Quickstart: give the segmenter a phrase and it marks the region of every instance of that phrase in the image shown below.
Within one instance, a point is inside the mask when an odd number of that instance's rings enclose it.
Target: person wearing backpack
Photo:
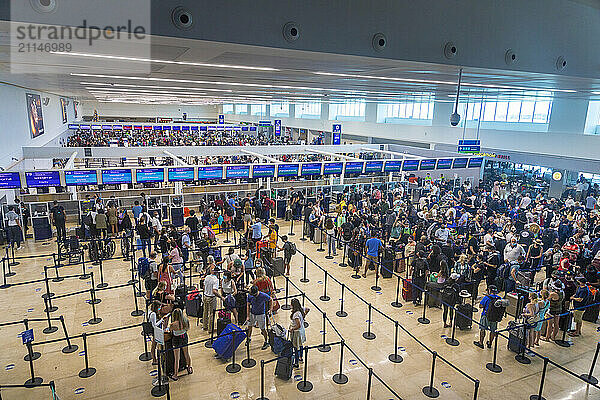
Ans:
[[[283,235],[281,238],[284,244],[280,249],[284,251],[284,265],[285,271],[286,276],[289,276],[290,272],[290,264],[292,256],[296,254],[297,249],[295,244],[289,241],[287,235]]]
[[[335,240],[335,227],[332,217],[327,216],[325,220],[324,226],[327,237],[328,254],[335,256],[337,256],[337,252]]]
[[[442,302],[443,308],[443,316],[444,328],[448,328],[453,325],[447,323],[448,312],[450,317],[450,321],[452,321],[454,317],[454,308],[458,301],[459,286],[457,282],[460,277],[460,275],[456,273],[452,273],[449,279],[445,282],[443,287],[441,291]]]
[[[151,295],[153,291],[158,285],[158,266],[156,261],[157,255],[156,251],[152,251],[149,255],[149,260],[142,256],[138,261],[138,273],[141,278],[144,279],[146,291],[146,296],[147,300],[151,300]]]
[[[501,299],[497,294],[498,290],[493,284],[487,288],[487,293],[480,302],[479,307],[481,309],[480,326],[480,336],[479,341],[474,341],[474,345],[482,349],[484,348],[484,342],[486,334],[486,330],[490,331],[489,340],[485,343],[489,349],[496,335],[495,331],[496,331],[498,322],[497,313],[496,301]]]
[[[578,286],[576,293],[570,298],[573,302],[573,318],[575,322],[576,326],[576,330],[569,332],[569,336],[573,337],[577,337],[581,335],[581,331],[583,319],[582,319],[584,311],[583,307],[587,306],[593,302],[593,297],[587,285],[587,280],[583,277],[579,277],[576,279]]]

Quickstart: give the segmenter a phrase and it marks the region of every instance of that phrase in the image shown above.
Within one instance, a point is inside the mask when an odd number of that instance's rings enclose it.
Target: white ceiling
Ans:
[[[0,79],[6,82],[37,90],[88,100],[169,104],[197,104],[288,100],[293,102],[326,98],[333,102],[351,98],[361,98],[375,102],[395,101],[424,93],[435,93],[438,101],[453,101],[459,69],[454,66],[429,64],[364,57],[320,53],[153,36],[151,42],[151,60],[158,60],[147,65],[151,73],[139,75],[127,72],[129,68],[144,66],[145,61],[123,59],[127,53],[119,54],[119,49],[107,56],[122,57],[117,59],[98,54],[94,57],[59,54],[49,55],[45,60],[56,72],[45,74],[12,74],[10,62],[10,37],[5,33],[0,36]],[[482,93],[493,94],[499,93],[513,97],[531,96],[526,90],[553,92],[554,97],[600,99],[600,82],[588,79],[511,71],[481,70],[466,68],[463,73],[464,93],[479,97]],[[27,70],[27,65],[20,65],[20,70]]]

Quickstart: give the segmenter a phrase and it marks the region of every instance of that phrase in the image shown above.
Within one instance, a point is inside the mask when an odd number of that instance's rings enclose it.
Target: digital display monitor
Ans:
[[[417,171],[419,166],[419,160],[404,160],[403,165],[403,171]]]
[[[436,166],[437,160],[435,159],[423,159],[425,160],[421,160],[420,166],[420,170],[434,170]]]
[[[154,128],[151,126],[144,126],[144,130],[151,130]]]
[[[102,178],[102,184],[125,184],[132,183],[132,173],[130,169],[113,169],[109,170],[101,170]]]
[[[252,170],[253,168],[252,174],[253,178],[266,177],[274,177],[275,175],[275,164],[265,164],[263,165],[259,164],[255,164],[257,165],[253,165]]]
[[[301,175],[304,176],[308,176],[319,175],[321,174],[322,164],[320,163],[304,163],[306,164],[302,164]]]
[[[257,131],[257,127],[250,127],[250,131]]]
[[[245,131],[249,131],[249,127],[245,126],[240,128],[242,129],[240,130]]]
[[[123,130],[123,126],[121,125],[113,125],[113,130]]]
[[[68,127],[68,129],[79,129],[79,125],[75,124],[69,124]]]
[[[401,169],[402,164],[402,160],[389,160],[385,162],[384,169],[385,172],[399,172]]]
[[[176,167],[174,168],[168,168],[168,182],[189,182],[194,181],[194,167]]]
[[[102,126],[100,125],[91,125],[91,129],[94,130],[101,130],[102,128]]]
[[[355,173],[359,174],[362,173],[363,169],[364,162],[347,162],[345,168],[345,173],[348,174]]]
[[[17,172],[0,172],[0,189],[11,189],[20,188],[21,186],[20,174]]]
[[[183,131],[190,131],[190,126],[182,126],[181,129]]]
[[[469,159],[468,168],[476,168],[481,167],[481,166],[483,162],[483,157],[477,157],[475,158],[471,158]]]
[[[89,125],[81,125],[78,127],[82,130],[90,130],[91,126]]]
[[[200,129],[200,131],[207,131],[208,129],[208,127],[206,126],[201,126]]]
[[[199,127],[197,126],[191,126],[191,131],[199,131]]]
[[[113,126],[111,125],[102,125],[102,130],[113,130]]]
[[[158,130],[158,131],[162,130],[162,126],[153,126],[153,130]]]
[[[453,168],[465,168],[467,167],[468,159],[469,158],[455,158],[453,164]]]
[[[438,159],[437,164],[437,169],[451,169],[452,167],[453,159]]]
[[[198,167],[198,180],[224,179],[223,178],[223,169],[222,165],[217,167]]]
[[[60,186],[60,176],[59,171],[34,171],[30,172],[25,173],[27,187],[47,187]]]
[[[123,128],[123,130],[132,130],[132,125],[124,125]]]
[[[75,170],[69,171],[68,169],[65,173],[65,184],[68,186],[76,186],[93,185],[97,185],[98,181],[97,172],[94,170]]]
[[[279,177],[286,176],[297,176],[299,171],[299,164],[279,164],[277,168],[278,172],[277,173]]]
[[[343,168],[343,163],[341,162],[333,162],[329,163],[325,163],[324,165],[324,169],[323,174],[325,175],[342,174]]]
[[[171,126],[166,125],[162,127],[162,130],[165,131],[169,131],[171,130]]]
[[[134,125],[133,128],[135,130],[142,130],[142,126],[140,125]]]
[[[164,182],[164,168],[144,168],[142,169],[136,169],[136,180],[138,183],[155,182]]]
[[[367,161],[366,163],[365,172],[369,173],[370,172],[381,172],[383,168],[384,161]]]
[[[180,131],[181,129],[181,127],[179,126],[173,126],[172,129],[174,131]]]
[[[227,166],[226,169],[226,178],[229,179],[248,179],[250,176],[250,165],[237,165],[233,166]]]

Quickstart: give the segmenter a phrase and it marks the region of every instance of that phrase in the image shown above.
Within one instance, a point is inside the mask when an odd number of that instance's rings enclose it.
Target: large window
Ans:
[[[267,115],[266,110],[266,104],[252,104],[250,107],[250,114],[253,116],[265,116]]]
[[[585,134],[600,134],[600,101],[595,100],[595,101],[589,101],[586,121],[584,131]]]
[[[248,114],[248,105],[246,104],[236,104],[235,107],[235,114],[239,114],[246,115]]]
[[[380,123],[394,123],[401,122],[405,120],[433,120],[434,97],[430,95],[425,95],[423,96],[415,96],[399,102],[398,103],[378,104],[377,117],[377,121]]]
[[[470,99],[468,105],[464,103],[459,104],[459,112],[464,120],[471,121],[494,122],[508,122],[523,123],[544,124],[548,123],[552,105],[552,92],[525,92],[521,98],[516,99],[506,98],[500,95],[490,96],[486,96],[481,99]]]
[[[353,101],[348,101],[340,103],[336,103],[330,104],[329,109],[329,120],[364,120],[365,116],[366,106],[365,100],[355,100]]]
[[[289,115],[289,103],[287,102],[274,102],[270,104],[270,115],[274,117],[288,117]]]
[[[303,118],[316,119],[320,119],[321,115],[321,102],[311,102],[297,103],[295,106],[295,118]]]
[[[223,104],[223,114],[234,114],[234,105],[232,104]]]

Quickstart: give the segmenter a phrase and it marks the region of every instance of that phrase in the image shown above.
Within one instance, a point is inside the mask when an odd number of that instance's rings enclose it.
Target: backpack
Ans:
[[[505,303],[502,299],[498,297],[499,298],[492,297],[493,302],[489,304],[486,314],[488,321],[493,322],[500,322],[505,314],[506,308]]]
[[[452,305],[456,304],[457,297],[457,293],[456,289],[453,284],[448,284],[443,287],[441,292],[442,298],[443,301],[448,304]]]
[[[231,206],[227,206],[225,209],[225,212],[228,217],[230,217],[234,216],[234,210]]]
[[[151,276],[152,271],[150,269],[150,263],[147,257],[139,257],[137,266],[138,272],[138,276],[145,280],[149,279]]]
[[[289,250],[291,256],[292,254],[292,256],[296,254],[297,250],[296,245],[294,243],[288,242],[290,243]]]
[[[91,215],[91,214],[87,213],[83,218],[83,221],[82,221],[84,225],[88,226],[92,226],[93,224],[93,219]]]
[[[509,263],[505,263],[499,267],[497,272],[497,276],[503,279],[508,279],[508,278],[510,275],[511,266]]]

